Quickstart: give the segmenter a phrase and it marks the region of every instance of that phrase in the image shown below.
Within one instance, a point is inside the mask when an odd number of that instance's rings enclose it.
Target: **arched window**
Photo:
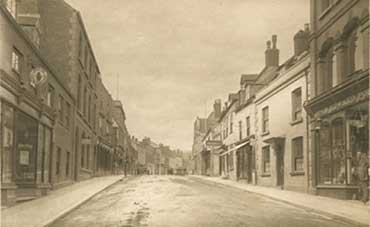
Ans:
[[[343,30],[342,39],[344,41],[345,51],[345,59],[346,65],[345,72],[345,76],[349,76],[353,74],[354,72],[359,70],[363,68],[363,62],[364,58],[363,51],[363,41],[361,32],[359,28],[359,20],[356,16],[356,18],[351,19],[345,26]]]
[[[317,79],[318,94],[319,93],[321,93],[329,89],[333,86],[333,81],[336,82],[337,80],[337,57],[334,48],[334,42],[333,38],[331,38],[326,41],[323,44],[321,48],[320,55],[320,65],[319,72],[320,78]]]

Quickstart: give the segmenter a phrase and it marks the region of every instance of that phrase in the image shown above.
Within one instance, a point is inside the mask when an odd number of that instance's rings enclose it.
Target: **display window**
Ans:
[[[368,121],[368,103],[363,103],[331,116],[322,119],[320,126],[319,137],[318,162],[318,183],[322,185],[330,184],[333,185],[358,185],[358,169],[359,159],[362,153],[366,153],[368,156],[368,146],[369,138],[368,134],[369,130]]]

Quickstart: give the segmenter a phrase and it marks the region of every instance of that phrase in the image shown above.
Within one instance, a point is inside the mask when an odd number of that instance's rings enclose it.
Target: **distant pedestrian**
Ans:
[[[360,194],[359,194],[361,201],[365,203],[368,201],[369,193],[369,177],[368,172],[369,164],[368,157],[366,153],[361,153],[359,162],[358,173],[358,177],[360,189]]]

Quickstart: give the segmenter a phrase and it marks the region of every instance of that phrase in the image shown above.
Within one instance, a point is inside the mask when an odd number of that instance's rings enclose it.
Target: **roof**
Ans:
[[[258,77],[260,75],[256,74],[242,74],[241,77],[240,83],[241,85],[246,83],[249,82],[255,81]]]

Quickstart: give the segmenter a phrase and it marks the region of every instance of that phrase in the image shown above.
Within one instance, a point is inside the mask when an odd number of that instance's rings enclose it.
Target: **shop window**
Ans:
[[[330,121],[326,121],[322,122],[320,129],[319,150],[319,183],[322,184],[338,184],[336,185],[346,184],[346,149],[345,130],[344,118],[340,117]]]
[[[292,115],[293,121],[297,121],[302,119],[302,92],[300,87],[292,92]]]
[[[292,146],[293,164],[293,171],[296,172],[303,171],[304,167],[303,166],[303,137],[297,137],[292,140]]]
[[[270,147],[268,146],[266,146],[262,148],[262,156],[263,168],[263,172],[265,173],[269,173],[270,171]]]
[[[16,123],[15,127],[16,133],[15,132],[16,144],[16,180],[20,183],[28,183],[35,182],[36,176],[37,158],[36,160],[37,154],[38,132],[38,122],[34,119],[20,111],[16,111]]]
[[[0,102],[1,108],[1,115],[0,119],[1,123],[1,140],[2,138],[1,147],[2,154],[1,157],[1,183],[10,183],[12,179],[13,160],[14,144],[14,109],[10,106],[3,102]]]
[[[61,149],[59,146],[57,149],[56,165],[56,174],[58,177],[60,173],[61,163]]]
[[[346,162],[345,155],[345,133],[344,122],[343,118],[336,118],[332,123],[332,145],[331,149],[332,153],[332,164],[333,168],[332,183],[335,184],[345,184],[345,178],[346,180],[345,172],[346,174],[345,165],[346,165],[345,160]]]
[[[246,135],[247,137],[250,136],[250,119],[249,115],[246,119]]]
[[[49,182],[49,161],[51,149],[51,129],[47,127],[45,127],[44,130],[44,151],[43,156],[42,175],[42,182],[44,183]]]
[[[22,70],[23,57],[21,53],[15,48],[13,48],[11,63],[12,68],[17,74],[21,74]]]
[[[262,109],[262,132],[264,133],[268,133],[269,131],[269,107],[267,106]]]
[[[242,140],[243,136],[242,138],[242,121],[239,121],[239,140]]]

